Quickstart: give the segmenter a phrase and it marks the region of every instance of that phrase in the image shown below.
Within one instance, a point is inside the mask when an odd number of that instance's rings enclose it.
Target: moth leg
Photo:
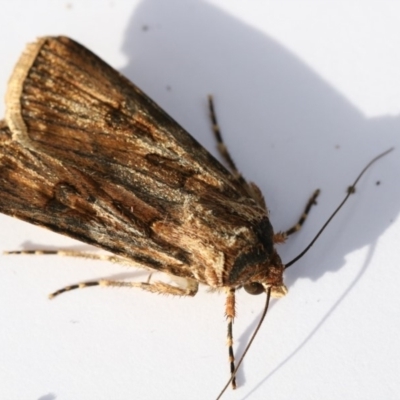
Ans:
[[[153,273],[150,273],[147,279],[146,283],[149,284],[150,284],[150,281],[152,277]]]
[[[94,260],[108,261],[109,262],[132,266],[132,262],[129,261],[120,256],[103,254],[97,254],[88,252],[84,252],[64,250],[21,250],[19,251],[4,251],[3,254],[8,255],[53,255],[71,257],[76,257]]]
[[[213,98],[210,94],[208,97],[209,104],[209,108],[210,116],[212,124],[212,129],[214,133],[216,139],[219,152],[227,164],[232,173],[232,174],[239,184],[243,186],[249,195],[261,206],[265,209],[267,209],[263,196],[259,188],[255,184],[251,182],[247,182],[237,168],[235,163],[226,146],[222,137],[222,134],[219,127],[216,115],[213,100]]]
[[[150,273],[146,282],[135,282],[102,280],[89,282],[84,282],[63,288],[49,295],[50,299],[64,292],[76,289],[95,286],[133,287],[137,287],[150,292],[162,294],[170,294],[180,296],[194,296],[198,290],[198,283],[191,279],[185,277],[186,287],[181,287],[170,285],[161,282],[149,283],[152,277],[152,273]],[[55,255],[73,257],[77,257],[94,260],[101,260],[128,266],[132,267],[132,262],[121,257],[113,255],[101,254],[97,254],[85,252],[58,250],[23,250],[19,251],[5,251],[4,254],[11,255]],[[136,267],[148,269],[140,265],[135,265]]]
[[[307,204],[303,213],[297,223],[291,227],[291,228],[284,232],[279,232],[275,234],[273,239],[275,244],[276,243],[284,243],[287,238],[287,237],[300,230],[302,226],[307,218],[311,208],[315,205],[317,204],[316,200],[320,193],[320,189],[317,189],[310,198]]]
[[[49,295],[50,300],[51,299],[61,294],[72,290],[96,286],[111,287],[122,287],[137,288],[154,293],[161,294],[168,294],[178,296],[195,296],[198,290],[198,283],[191,279],[186,279],[186,287],[181,287],[170,285],[160,281],[152,283],[144,282],[120,281],[102,279],[97,281],[85,282],[65,287]]]
[[[235,178],[242,184],[246,187],[248,185],[246,181],[241,174],[237,168],[235,163],[228,150],[224,142],[216,116],[213,100],[213,98],[210,94],[208,97],[209,107],[210,116],[212,124],[212,129],[214,133],[217,143],[218,150],[230,169]]]
[[[230,368],[230,372],[232,376],[235,370],[235,359],[233,349],[233,323],[235,316],[235,288],[227,288],[226,295],[227,295],[226,300],[226,305],[225,312],[227,319],[228,323],[227,334],[227,341],[229,356]],[[231,383],[233,389],[236,389],[236,379],[234,376]]]

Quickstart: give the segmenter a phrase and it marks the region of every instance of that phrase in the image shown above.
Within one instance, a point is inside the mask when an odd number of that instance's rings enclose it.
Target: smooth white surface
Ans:
[[[216,154],[207,116],[206,95],[213,92],[225,140],[244,175],[257,183],[265,194],[275,230],[285,230],[298,218],[309,195],[319,186],[323,192],[304,229],[279,250],[284,261],[290,260],[305,247],[342,198],[347,187],[371,158],[394,145],[396,150],[374,166],[361,181],[356,194],[307,255],[286,273],[289,296],[271,304],[269,315],[238,376],[240,389],[225,393],[228,399],[399,399],[400,317],[400,268],[398,211],[400,206],[400,2],[321,2],[145,0],[141,1],[56,1],[1,1],[0,92],[4,96],[9,75],[26,43],[42,35],[66,34],[79,41],[130,78],[164,108],[209,150]],[[101,263],[66,258],[0,256],[0,398],[24,400],[119,399],[215,399],[228,377],[227,351],[225,343],[224,297],[201,290],[197,297],[184,299],[157,296],[133,290],[90,289],[72,292],[50,302],[45,295],[68,284],[104,277],[147,279],[143,272]],[[5,216],[0,216],[0,250],[40,247],[86,249],[85,245]],[[238,317],[234,328],[236,354],[240,355],[258,319],[264,299],[240,293],[237,298]]]

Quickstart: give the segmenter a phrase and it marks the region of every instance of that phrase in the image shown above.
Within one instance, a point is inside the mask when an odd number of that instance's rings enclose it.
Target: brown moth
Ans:
[[[17,64],[10,80],[6,97],[6,116],[0,127],[0,211],[4,213],[107,250],[114,254],[100,258],[162,272],[186,279],[186,285],[179,286],[158,282],[132,282],[103,280],[70,286],[53,293],[52,297],[68,290],[96,285],[135,287],[155,293],[165,293],[180,296],[195,296],[199,284],[225,291],[231,380],[235,388],[235,371],[232,345],[232,324],[235,317],[235,290],[242,288],[252,294],[267,293],[267,304],[270,296],[280,297],[287,292],[282,279],[285,268],[274,246],[299,229],[319,192],[314,193],[298,223],[285,233],[274,233],[263,196],[255,184],[247,182],[240,174],[225,147],[217,125],[211,101],[210,108],[220,152],[230,168],[231,173],[138,88],[83,46],[66,37],[44,37],[27,47]]]

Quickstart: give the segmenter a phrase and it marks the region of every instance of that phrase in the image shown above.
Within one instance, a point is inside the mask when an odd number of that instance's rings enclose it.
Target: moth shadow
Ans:
[[[48,394],[41,396],[36,400],[56,400],[57,396],[52,393],[48,393]]]
[[[321,188],[321,194],[302,230],[289,239],[287,245],[278,248],[284,262],[288,262],[305,248],[345,195],[348,187],[366,164],[378,154],[392,147],[396,150],[385,157],[372,167],[357,187],[357,191],[307,255],[288,271],[286,283],[290,287],[299,279],[319,280],[325,273],[338,271],[344,266],[346,255],[367,245],[373,245],[400,212],[400,187],[397,183],[400,170],[400,157],[396,154],[400,149],[400,118],[391,116],[368,117],[292,52],[276,41],[216,7],[200,0],[191,1],[189,6],[185,0],[174,0],[164,3],[154,0],[145,0],[135,10],[127,27],[122,50],[128,61],[121,72],[138,85],[213,154],[219,157],[210,127],[206,99],[209,93],[214,94],[219,122],[226,143],[244,176],[257,183],[264,194],[275,231],[286,230],[297,221],[307,200],[316,188]]]
[[[285,281],[290,290],[300,280],[317,281],[329,273],[338,273],[345,265],[346,255],[368,246],[368,256],[358,275],[349,283],[332,307],[304,340],[259,385],[263,383],[300,351],[359,281],[369,267],[379,238],[398,216],[400,207],[400,187],[397,182],[400,171],[400,120],[399,116],[384,115],[370,118],[329,82],[316,73],[309,65],[281,43],[214,6],[203,1],[171,0],[167,2],[145,0],[135,10],[127,27],[122,50],[128,61],[122,72],[149,95],[207,149],[219,158],[211,131],[205,97],[211,92],[214,96],[217,114],[225,141],[241,172],[252,181],[256,182],[264,194],[275,231],[285,231],[297,221],[308,199],[315,189],[320,188],[321,194],[302,229],[277,249],[285,263],[297,256],[309,243],[344,197],[348,187],[369,161],[387,149],[395,146],[395,150],[372,166],[357,186],[356,192],[308,253],[285,273]],[[240,356],[258,321],[258,316],[241,335],[236,356]],[[239,378],[242,383],[245,378],[243,370],[239,370]]]

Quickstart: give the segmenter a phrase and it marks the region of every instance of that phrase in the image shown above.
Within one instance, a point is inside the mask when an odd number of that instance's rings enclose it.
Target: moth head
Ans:
[[[254,295],[258,295],[270,291],[270,295],[275,298],[279,298],[285,296],[288,290],[283,282],[283,273],[285,269],[285,265],[283,264],[279,255],[274,247],[268,248],[267,249],[263,246],[258,246],[252,248],[246,252],[242,253],[237,259],[231,271],[231,277],[238,278],[242,272],[242,286],[247,293]]]

